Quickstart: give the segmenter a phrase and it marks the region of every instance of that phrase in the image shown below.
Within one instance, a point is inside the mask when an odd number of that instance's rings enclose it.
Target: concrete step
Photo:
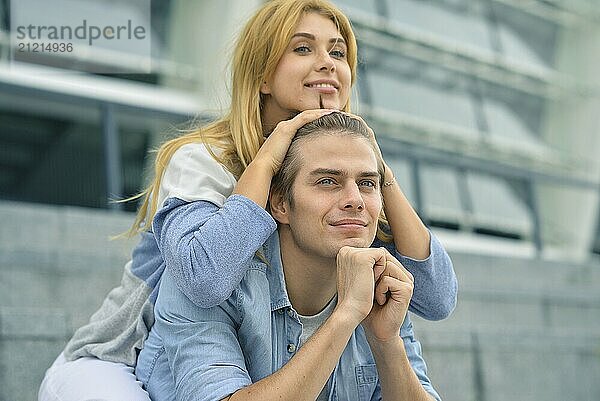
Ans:
[[[531,401],[543,400],[552,401],[579,400],[594,401],[600,399],[600,350],[600,331],[579,331],[566,328],[560,329],[538,329],[520,330],[509,326],[492,330],[478,329],[467,330],[458,328],[449,331],[441,326],[425,328],[415,321],[415,332],[423,347],[423,352],[428,368],[429,376],[445,401],[504,401],[508,400]]]
[[[69,311],[72,315],[73,329],[87,322],[91,314],[98,308],[108,292],[120,283],[125,261],[109,259],[106,265],[93,268],[85,268],[77,269],[61,267],[56,268],[14,267],[7,268],[0,265],[0,305],[8,307],[55,308]]]
[[[600,292],[588,290],[575,292],[561,291],[502,289],[504,290],[463,287],[459,289],[457,307],[449,318],[441,322],[432,322],[422,321],[421,325],[433,328],[439,326],[450,329],[459,328],[498,328],[509,327],[534,329],[538,328],[551,329],[568,326],[578,330],[600,329]]]
[[[561,263],[536,259],[457,253],[451,254],[460,284],[458,307],[450,318],[441,322],[427,322],[413,316],[418,338],[422,341],[432,380],[445,400],[503,401],[508,399],[561,401],[568,400],[600,400],[600,389],[594,378],[600,377],[600,267],[594,264]],[[42,375],[76,328],[85,323],[101,303],[107,293],[120,282],[123,267],[135,242],[107,241],[108,236],[124,231],[133,220],[132,214],[77,208],[0,202],[0,295],[0,399],[15,401],[34,400]],[[532,369],[540,374],[531,375]]]
[[[28,401],[37,400],[37,391],[45,372],[63,348],[70,335],[69,315],[60,309],[50,308],[18,308],[0,307],[0,373],[0,399],[8,401]]]
[[[531,258],[498,256],[478,254],[467,254],[455,252],[450,253],[457,276],[461,285],[475,288],[479,287],[486,288],[510,288],[530,290],[552,289],[557,290],[574,289],[578,290],[583,289],[596,290],[600,289],[600,264],[595,261],[591,261],[587,263],[563,262]]]
[[[0,251],[27,252],[46,254],[49,259],[59,251],[67,251],[79,252],[83,250],[100,255],[115,252],[123,247],[118,245],[119,241],[107,241],[110,237],[121,233],[128,229],[134,218],[132,213],[66,206],[41,205],[0,201]]]
[[[138,238],[109,241],[110,236],[124,231],[133,220],[133,214],[74,207],[66,207],[5,202],[0,202],[0,256],[0,306],[67,308],[71,315],[71,325],[76,328],[87,322],[90,316],[99,306],[107,293],[120,283],[124,265],[130,257],[131,250]]]

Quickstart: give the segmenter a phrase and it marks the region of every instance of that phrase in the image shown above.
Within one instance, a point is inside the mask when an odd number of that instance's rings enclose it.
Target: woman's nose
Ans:
[[[329,71],[334,72],[335,70],[335,63],[328,51],[321,51],[319,54],[316,64],[316,69],[319,71]]]

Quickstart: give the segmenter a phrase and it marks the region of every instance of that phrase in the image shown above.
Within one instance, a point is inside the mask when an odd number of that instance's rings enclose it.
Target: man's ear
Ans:
[[[268,80],[264,80],[260,87],[260,93],[264,95],[271,94],[270,86],[267,81]]]
[[[285,197],[278,193],[271,192],[269,196],[269,202],[270,210],[271,214],[276,221],[281,224],[289,224],[289,205]]]

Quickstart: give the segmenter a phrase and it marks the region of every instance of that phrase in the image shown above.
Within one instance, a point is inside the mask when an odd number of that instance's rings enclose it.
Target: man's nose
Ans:
[[[351,184],[346,187],[343,192],[342,204],[344,209],[350,209],[363,210],[365,206],[363,198],[359,188],[357,184]]]

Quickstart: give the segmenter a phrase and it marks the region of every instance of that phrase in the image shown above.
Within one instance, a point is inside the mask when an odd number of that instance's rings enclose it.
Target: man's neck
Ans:
[[[299,314],[307,316],[315,315],[325,308],[337,292],[337,271],[335,258],[324,258],[312,255],[308,255],[296,246],[287,233],[280,231],[280,239],[281,257],[285,276],[286,288],[292,305]]]

